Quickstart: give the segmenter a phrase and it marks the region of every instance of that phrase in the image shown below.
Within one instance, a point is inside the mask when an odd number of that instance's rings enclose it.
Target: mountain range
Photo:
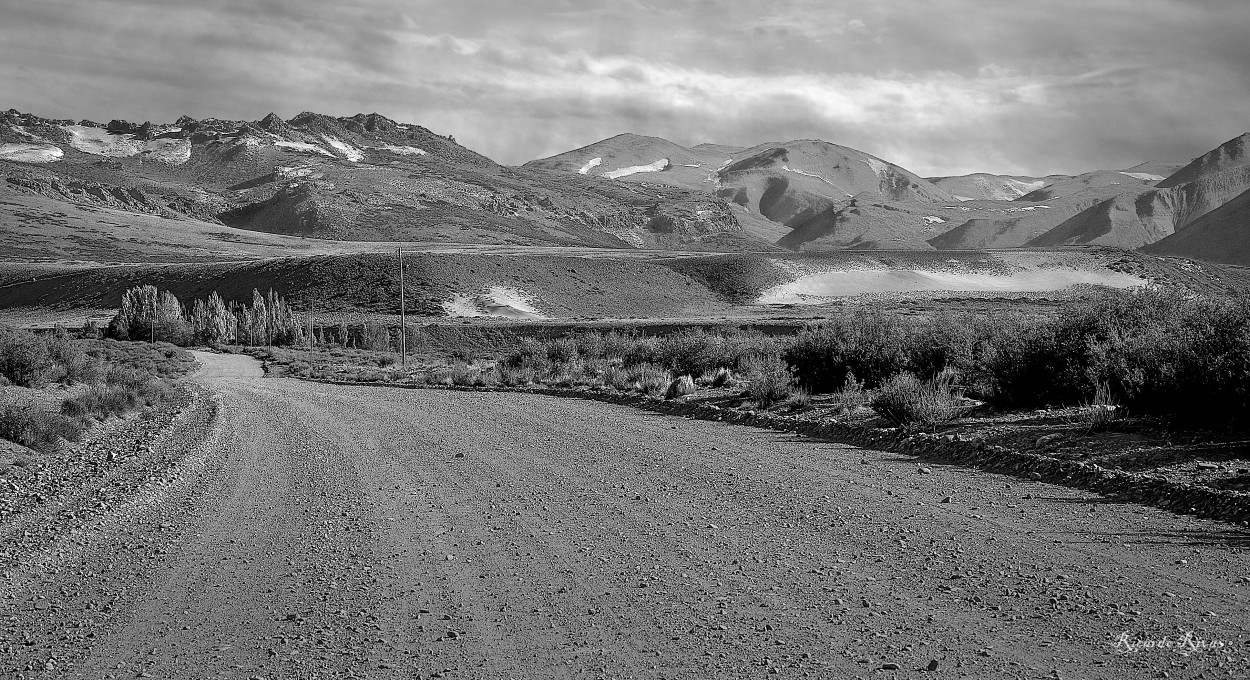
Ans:
[[[347,241],[721,251],[876,249],[934,250],[1101,245],[1250,265],[1250,249],[1245,246],[1250,198],[1250,133],[1233,139],[1188,163],[1154,161],[1123,169],[1038,177],[988,174],[926,178],[872,154],[819,140],[774,141],[747,148],[713,144],[685,147],[661,138],[624,134],[514,168],[501,165],[419,125],[402,124],[375,113],[336,118],[306,111],[287,121],[272,113],[256,121],[181,118],[169,124],[54,120],[10,110],[0,115],[0,221],[27,224],[55,215],[105,214],[73,237],[89,242],[95,231],[132,218],[171,220],[183,227],[225,226],[248,231]]]

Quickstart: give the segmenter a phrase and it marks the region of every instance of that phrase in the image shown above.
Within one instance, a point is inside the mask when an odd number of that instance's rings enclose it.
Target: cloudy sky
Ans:
[[[340,116],[369,111],[430,128],[506,164],[563,152],[623,132],[657,135],[685,145],[709,142],[744,145],[813,137],[861,149],[926,176],[980,171],[1039,175],[1131,166],[1149,159],[1187,160],[1250,129],[1250,3],[1245,0],[808,0],[496,0],[196,0],[0,0],[0,106],[49,117],[170,121],[180,116],[259,119],[271,110],[288,119],[304,109]]]

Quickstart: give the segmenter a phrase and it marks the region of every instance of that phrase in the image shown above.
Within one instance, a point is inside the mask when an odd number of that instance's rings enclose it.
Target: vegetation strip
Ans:
[[[407,384],[379,381],[360,382],[309,378],[300,379],[324,384],[480,392],[512,392],[578,398],[629,406],[660,413],[787,432],[873,449],[902,453],[924,459],[955,463],[990,471],[1094,491],[1113,499],[1250,526],[1250,494],[1170,481],[1159,476],[1111,470],[1090,462],[1064,460],[952,435],[920,433],[910,434],[893,428],[884,429],[830,422],[814,422],[789,416],[659,399],[645,395],[553,387],[482,387],[451,385]]]

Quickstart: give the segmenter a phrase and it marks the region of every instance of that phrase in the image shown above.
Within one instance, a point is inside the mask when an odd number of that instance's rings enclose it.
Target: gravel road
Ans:
[[[218,397],[213,425],[184,433],[186,457],[127,503],[6,568],[4,670],[21,677],[314,678],[543,678],[900,677],[1051,678],[1248,677],[1250,537],[1223,525],[1100,499],[1080,491],[953,467],[922,471],[907,457],[737,426],[667,417],[596,402],[517,394],[326,386],[263,376],[250,357],[198,354],[205,367],[196,380]],[[1126,649],[1115,641],[1182,639],[1187,631],[1195,649]]]

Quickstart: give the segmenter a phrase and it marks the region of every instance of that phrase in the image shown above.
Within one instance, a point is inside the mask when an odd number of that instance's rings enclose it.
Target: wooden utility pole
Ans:
[[[402,368],[406,371],[407,364],[406,339],[406,315],[405,292],[403,249],[397,249],[397,254],[399,262],[400,298],[401,334],[400,340],[401,350],[401,362]]]

